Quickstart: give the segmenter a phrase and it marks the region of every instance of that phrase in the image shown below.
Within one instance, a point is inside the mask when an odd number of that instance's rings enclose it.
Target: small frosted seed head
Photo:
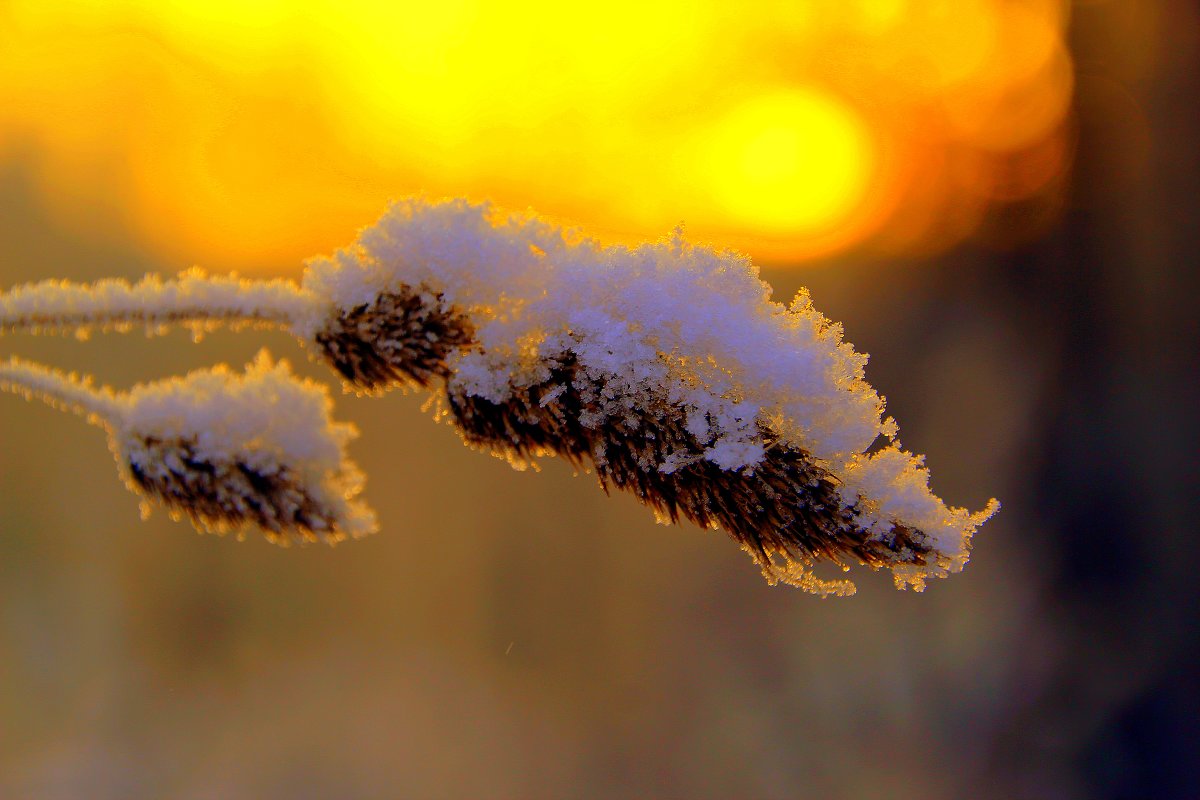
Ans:
[[[402,285],[398,290],[380,293],[368,303],[348,308],[337,308],[313,337],[325,359],[354,387],[369,392],[380,392],[392,387],[408,384],[427,386],[436,378],[444,378],[448,373],[447,359],[457,350],[468,346],[473,338],[473,328],[466,316],[445,302],[440,294]]]
[[[291,541],[323,540],[331,542],[345,538],[343,515],[345,510],[330,502],[306,483],[297,471],[254,452],[207,454],[200,450],[195,439],[143,437],[128,443],[122,457],[132,482],[146,497],[162,503],[175,517],[186,516],[200,529],[217,533],[254,527],[260,529],[269,540],[283,544]]]
[[[275,366],[264,352],[241,376],[223,367],[192,372],[188,376],[137,387],[122,399],[120,419],[114,422],[111,444],[130,488],[148,500],[164,505],[174,517],[188,517],[199,529],[218,533],[255,527],[276,543],[319,540],[331,543],[373,532],[377,528],[373,511],[358,499],[365,478],[346,455],[345,445],[356,434],[352,426],[330,420],[331,401],[324,386],[295,378],[284,361]]]

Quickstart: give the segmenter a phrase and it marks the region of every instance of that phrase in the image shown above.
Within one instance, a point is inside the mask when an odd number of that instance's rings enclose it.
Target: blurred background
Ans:
[[[1183,798],[1200,796],[1199,585],[1188,562],[1197,534],[1197,268],[1200,255],[1200,9],[1183,0],[813,0],[803,3],[611,2],[587,11],[556,3],[189,2],[0,0],[0,288],[56,276],[81,280],[187,269],[298,276],[304,259],[346,244],[396,196],[462,196],[536,210],[618,243],[658,238],[682,220],[691,239],[749,252],[784,302],[802,285],[871,360],[867,377],[887,397],[907,448],[927,454],[936,493],[973,510],[997,495],[1005,509],[980,531],[968,570],[919,594],[894,592],[889,576],[857,572],[858,596],[826,601],[766,583],[722,533],[659,525],[629,497],[608,497],[558,462],[524,474],[461,446],[454,431],[421,411],[423,396],[338,397],[338,413],[363,431],[354,447],[383,531],[332,550],[203,536],[160,513],[142,523],[96,428],[13,396],[0,396],[0,796],[7,798],[462,797],[533,798]],[[309,375],[337,384],[282,333],[213,334],[197,345],[180,332],[163,337],[3,338],[3,352],[86,372],[118,388],[222,361],[244,364],[264,345]]]

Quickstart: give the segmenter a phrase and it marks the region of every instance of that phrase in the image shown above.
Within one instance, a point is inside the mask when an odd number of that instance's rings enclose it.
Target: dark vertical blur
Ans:
[[[994,778],[1032,795],[1048,772],[1069,763],[1085,777],[1085,796],[1093,798],[1186,798],[1200,793],[1200,630],[1197,625],[1200,591],[1192,556],[1200,518],[1196,462],[1200,382],[1197,298],[1200,294],[1200,17],[1192,3],[1168,2],[1151,21],[1153,33],[1128,27],[1128,3],[1089,3],[1076,6],[1071,41],[1077,68],[1077,152],[1068,205],[1059,228],[1048,238],[995,264],[992,289],[1009,314],[1035,314],[1056,355],[1030,464],[1034,507],[1048,526],[1034,546],[1048,550],[1053,574],[1034,613],[1059,625],[1066,636],[1046,681],[1010,709],[1000,745],[990,758]]]

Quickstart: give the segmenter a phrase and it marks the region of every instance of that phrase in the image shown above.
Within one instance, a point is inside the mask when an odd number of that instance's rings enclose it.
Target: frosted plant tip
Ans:
[[[901,449],[895,423],[883,417],[883,401],[863,377],[866,358],[842,340],[841,328],[818,313],[803,290],[789,307],[770,301],[771,289],[744,256],[689,244],[679,231],[659,242],[635,247],[607,246],[529,215],[504,214],[487,204],[410,198],[396,203],[347,248],[308,263],[301,287],[331,307],[327,328],[309,333],[348,381],[372,391],[415,381],[444,393],[443,410],[469,444],[522,466],[538,456],[557,455],[594,472],[604,488],[632,492],[662,519],[723,528],[751,555],[769,581],[797,585],[820,594],[850,594],[853,583],[818,579],[810,568],[820,561],[891,569],[898,586],[922,589],[927,580],[961,570],[968,558],[972,534],[999,506],[994,501],[976,515],[948,507],[930,491],[921,459]]]
[[[364,476],[345,454],[346,443],[356,434],[352,426],[330,420],[331,401],[324,386],[293,377],[285,361],[273,364],[265,351],[240,375],[223,366],[136,387],[124,394],[90,388],[90,383],[40,366],[14,361],[0,368],[0,388],[10,388],[84,413],[110,431],[110,445],[128,487],[143,498],[144,513],[160,504],[175,518],[188,517],[199,530],[215,532],[258,530],[275,543],[318,541],[331,543],[373,532],[377,527],[373,511],[358,499]]]
[[[193,372],[187,376],[136,387],[128,394],[123,423],[115,428],[114,437],[119,460],[126,466],[131,487],[167,507],[174,516],[187,516],[201,529],[217,532],[255,528],[277,543],[320,540],[331,543],[375,531],[375,515],[355,497],[362,491],[363,475],[344,453],[347,442],[356,434],[352,426],[331,421],[331,402],[323,386],[293,377],[286,362],[272,363],[265,351],[239,375],[222,366]]]
[[[448,361],[455,352],[472,341],[473,331],[468,319],[446,304],[440,295],[404,285],[397,285],[394,290],[381,292],[366,302],[347,308],[335,308],[328,315],[323,324],[312,336],[321,355],[354,388],[375,393],[407,383],[427,388],[434,379],[444,379],[449,373]]]

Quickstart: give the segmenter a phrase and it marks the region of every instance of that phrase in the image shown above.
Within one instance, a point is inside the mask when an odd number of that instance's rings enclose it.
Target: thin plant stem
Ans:
[[[232,276],[209,276],[199,269],[193,269],[167,281],[151,275],[135,283],[117,279],[102,280],[94,283],[48,281],[20,286],[0,294],[0,334],[20,332],[73,332],[84,335],[96,328],[125,330],[144,324],[151,333],[174,323],[204,330],[223,324],[245,324],[272,327],[289,327],[311,315],[320,301],[289,279],[256,280]]]
[[[123,408],[118,397],[109,387],[93,387],[90,377],[80,377],[11,356],[7,361],[0,363],[0,390],[24,396],[28,399],[38,399],[53,407],[80,415],[101,427],[110,428],[123,416]]]

